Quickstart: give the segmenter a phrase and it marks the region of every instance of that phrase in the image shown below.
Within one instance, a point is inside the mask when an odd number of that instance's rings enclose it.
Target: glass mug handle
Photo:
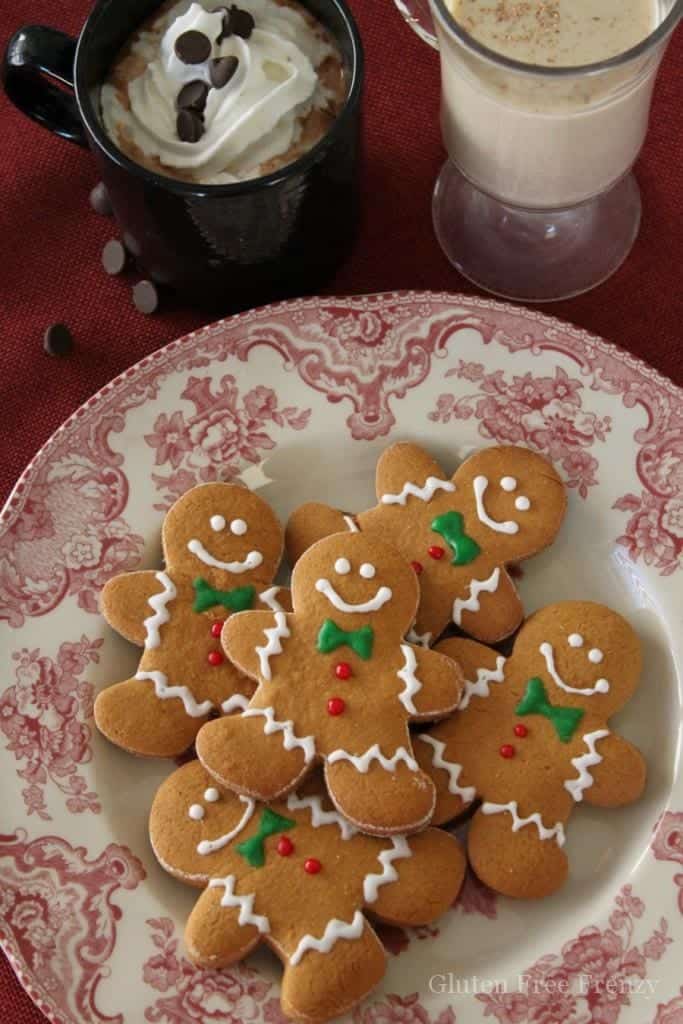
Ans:
[[[395,4],[406,21],[419,37],[433,48],[438,49],[438,42],[434,30],[432,15],[430,9],[429,0],[394,0]]]

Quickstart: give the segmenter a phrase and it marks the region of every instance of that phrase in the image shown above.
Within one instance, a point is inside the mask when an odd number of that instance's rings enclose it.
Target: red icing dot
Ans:
[[[528,735],[528,730],[526,726],[522,724],[518,724],[514,726],[514,734],[518,737],[523,738]]]
[[[320,872],[322,868],[321,862],[315,858],[308,858],[304,863],[304,869],[307,873],[312,874],[316,874]]]
[[[219,638],[221,635],[225,620],[217,620],[212,623],[210,631],[213,638]]]
[[[340,662],[334,668],[334,673],[339,680],[348,680],[353,674],[352,669],[350,664],[345,662]]]
[[[513,745],[509,744],[505,744],[500,747],[499,753],[502,757],[507,759],[515,757],[515,749]]]
[[[416,575],[420,575],[423,571],[423,565],[418,561],[412,561],[410,564]]]
[[[207,658],[209,664],[214,667],[221,665],[223,663],[224,659],[223,655],[218,651],[210,651]]]
[[[294,850],[294,845],[290,838],[286,836],[282,836],[277,843],[276,850],[279,855],[285,857],[290,856]]]
[[[328,699],[327,708],[329,714],[333,716],[337,716],[343,713],[345,709],[345,701],[341,698],[336,697]]]
[[[430,557],[436,560],[440,560],[445,553],[445,549],[442,547],[437,545],[429,546],[428,553]]]

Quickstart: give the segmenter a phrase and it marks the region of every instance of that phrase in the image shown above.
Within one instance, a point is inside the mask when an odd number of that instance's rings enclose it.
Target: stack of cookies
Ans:
[[[637,799],[646,779],[640,752],[608,729],[608,720],[632,695],[640,674],[640,642],[627,622],[605,607],[585,601],[562,602],[537,611],[527,619],[507,568],[553,543],[567,509],[564,486],[550,463],[518,447],[491,447],[468,458],[451,479],[422,448],[400,443],[384,452],[377,469],[377,506],[356,515],[318,504],[303,505],[288,521],[286,543],[292,570],[291,591],[274,585],[286,540],[269,505],[244,487],[212,482],[189,491],[168,511],[163,530],[165,569],[113,578],[102,594],[101,608],[110,625],[144,650],[136,676],[102,691],[95,705],[96,724],[111,741],[136,755],[178,757],[195,744],[197,758],[170,774],[155,798],[150,817],[151,844],[163,869],[202,891],[185,929],[188,954],[201,967],[225,968],[265,941],[283,962],[282,1010],[297,1021],[322,1022],[348,1011],[382,979],[386,956],[370,922],[373,917],[401,925],[430,924],[455,901],[467,862],[458,840],[439,827],[470,812],[466,857],[482,882],[511,898],[539,898],[552,894],[567,878],[566,825],[576,802],[612,807]],[[492,646],[518,632],[508,657]]]

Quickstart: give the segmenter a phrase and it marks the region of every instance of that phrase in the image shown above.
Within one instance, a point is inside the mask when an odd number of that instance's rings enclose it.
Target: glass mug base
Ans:
[[[641,217],[640,191],[634,175],[629,173],[607,191],[582,204],[563,209],[533,210],[508,205],[479,190],[448,160],[442,169],[435,187],[432,206],[435,231],[444,253],[460,273],[478,287],[503,298],[536,303],[566,299],[588,291],[608,279],[626,259],[638,234]]]

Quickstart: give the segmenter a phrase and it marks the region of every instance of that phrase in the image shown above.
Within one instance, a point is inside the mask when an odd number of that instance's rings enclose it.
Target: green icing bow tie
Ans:
[[[232,612],[237,612],[251,609],[255,593],[255,588],[252,584],[226,591],[217,590],[213,588],[203,578],[199,578],[194,581],[195,599],[193,605],[193,611],[200,613],[219,605]]]
[[[374,639],[374,630],[369,624],[353,631],[346,631],[338,627],[331,619],[326,619],[319,632],[317,642],[317,650],[324,654],[331,653],[341,646],[350,646],[363,660],[367,660],[371,657]]]
[[[538,714],[547,718],[551,721],[560,740],[566,743],[571,739],[584,714],[582,709],[570,707],[554,706],[549,701],[543,681],[537,677],[533,677],[528,682],[526,691],[523,698],[516,708],[516,714],[521,716]]]
[[[452,565],[466,565],[472,562],[479,555],[481,550],[478,544],[464,532],[464,519],[462,513],[455,511],[450,511],[435,518],[431,525],[432,530],[441,535],[453,551]]]
[[[237,845],[235,850],[253,867],[262,867],[265,862],[265,849],[264,845],[265,839],[272,835],[287,831],[295,826],[296,822],[279,815],[266,806],[261,815],[257,834],[249,839]]]

